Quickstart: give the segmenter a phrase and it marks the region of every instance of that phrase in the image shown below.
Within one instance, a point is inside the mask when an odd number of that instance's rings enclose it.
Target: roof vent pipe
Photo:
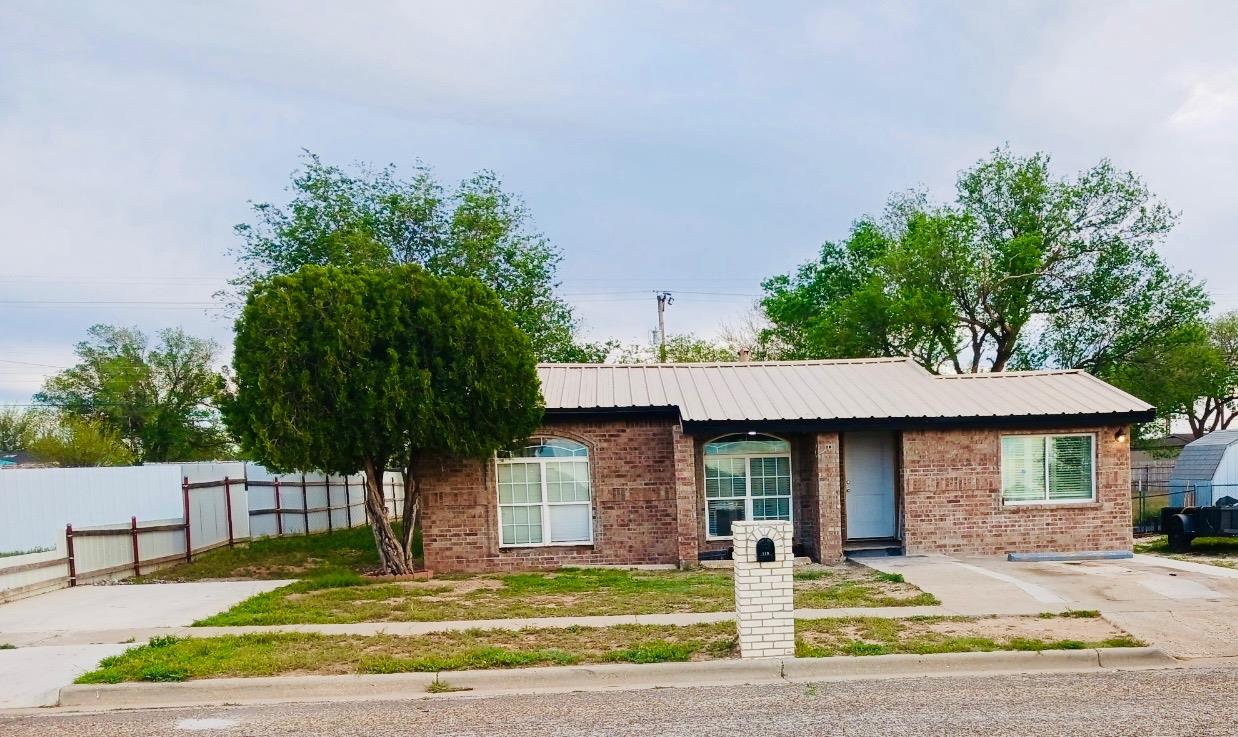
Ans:
[[[751,353],[747,347],[741,347],[738,351],[738,360],[741,362],[749,362]]]

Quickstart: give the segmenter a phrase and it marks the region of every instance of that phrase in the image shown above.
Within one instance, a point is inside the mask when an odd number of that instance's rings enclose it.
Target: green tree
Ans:
[[[0,451],[14,451],[27,450],[38,426],[38,416],[33,410],[12,406],[8,407],[0,407]]]
[[[677,363],[724,362],[737,360],[737,351],[731,347],[717,342],[699,338],[691,334],[668,335],[666,343],[666,362]],[[658,363],[658,347],[633,344],[617,349],[613,355],[614,360],[619,363]]]
[[[1103,378],[1158,407],[1159,430],[1178,418],[1186,420],[1196,438],[1217,430],[1227,429],[1238,414],[1238,312],[1231,312],[1207,323],[1185,326],[1158,342],[1142,347],[1128,360],[1118,365]]]
[[[960,175],[954,203],[932,206],[923,193],[893,197],[883,217],[858,220],[846,241],[825,243],[817,260],[790,274],[767,279],[762,305],[771,324],[764,337],[783,346],[791,357],[845,357],[908,354],[933,371],[973,372],[1011,368],[1080,367],[1101,375],[1183,326],[1198,322],[1211,302],[1191,276],[1172,272],[1156,250],[1174,223],[1174,216],[1133,173],[1117,171],[1107,159],[1069,180],[1053,177],[1046,154],[1019,157],[1001,148]]]
[[[99,423],[121,436],[139,462],[210,460],[232,455],[232,447],[219,416],[217,406],[225,381],[214,365],[219,349],[213,341],[192,337],[179,328],[159,331],[157,343],[151,348],[147,336],[135,328],[95,325],[88,330],[90,339],[76,345],[77,364],[48,379],[35,401],[61,412]]]
[[[27,448],[28,452],[41,462],[66,467],[123,466],[133,464],[136,459],[135,454],[116,430],[101,420],[61,413],[52,416],[40,424],[38,430],[32,435]]]
[[[276,471],[319,469],[332,473],[365,473],[369,514],[384,572],[405,573],[412,569],[412,536],[420,510],[420,469],[430,457],[488,458],[498,449],[528,436],[539,424],[543,407],[529,338],[519,330],[492,290],[473,277],[436,277],[414,264],[379,268],[304,266],[292,274],[259,282],[251,291],[236,325],[234,362],[235,393],[225,405],[225,419],[248,454]],[[404,472],[403,534],[398,541],[385,515],[380,483],[388,463]]]
[[[555,294],[560,253],[533,227],[529,212],[519,199],[505,191],[495,173],[482,171],[448,192],[425,166],[416,166],[410,178],[402,178],[393,165],[377,170],[361,165],[351,172],[323,163],[316,155],[306,152],[303,167],[292,175],[291,202],[284,208],[267,202],[253,205],[255,222],[235,227],[244,244],[235,252],[243,273],[231,283],[241,295],[267,277],[295,272],[302,265],[373,266],[417,263],[435,275],[475,277],[494,289],[520,329],[530,337],[536,357],[546,361],[588,361],[599,348],[574,342],[575,320],[570,306]]]

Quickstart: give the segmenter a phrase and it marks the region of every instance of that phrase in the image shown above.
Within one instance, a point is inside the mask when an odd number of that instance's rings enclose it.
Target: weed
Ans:
[[[904,583],[905,581],[903,574],[878,571],[876,576],[879,580],[890,583]]]
[[[468,687],[460,687],[451,685],[449,682],[442,680],[436,676],[435,680],[426,686],[426,691],[433,694],[455,692],[473,690]]]
[[[142,668],[139,672],[139,680],[151,682],[178,682],[186,680],[189,676],[188,672],[183,668],[162,664],[153,664]]]
[[[0,650],[12,650],[18,647],[10,643],[0,643]]]

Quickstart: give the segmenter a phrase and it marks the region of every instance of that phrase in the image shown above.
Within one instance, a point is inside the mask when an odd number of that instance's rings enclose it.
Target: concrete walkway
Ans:
[[[18,649],[0,650],[0,708],[29,707],[54,704],[60,688],[97,665],[99,659],[123,652],[131,641],[146,639],[132,633],[150,630],[156,631],[170,625],[174,629],[227,608],[251,596],[287,584],[286,580],[171,584],[79,586],[0,605],[0,643],[15,645]],[[115,637],[97,637],[99,630],[126,633]]]
[[[288,632],[316,633],[332,635],[369,635],[384,634],[405,636],[474,629],[515,629],[584,627],[604,627],[635,624],[654,625],[686,625],[735,620],[734,612],[717,612],[635,615],[589,616],[423,622],[371,622],[340,624],[300,624],[260,626],[178,627],[154,627],[64,632],[31,632],[2,635],[13,644],[20,646],[56,646],[130,642],[143,642],[155,636],[205,637],[259,633]],[[797,619],[811,619],[835,617],[871,617],[894,618],[916,616],[949,615],[955,613],[936,606],[914,607],[846,608],[830,609],[799,609],[794,612]],[[1035,614],[1045,610],[1034,607],[1022,613]]]

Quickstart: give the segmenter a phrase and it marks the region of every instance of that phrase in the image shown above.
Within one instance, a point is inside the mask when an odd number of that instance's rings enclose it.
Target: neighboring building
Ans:
[[[1133,469],[1147,467],[1155,468],[1163,466],[1172,467],[1173,461],[1185,446],[1196,439],[1193,433],[1172,433],[1163,437],[1144,441],[1139,449],[1131,449],[1131,464]]]
[[[483,571],[579,565],[695,564],[700,558],[726,554],[733,520],[781,519],[793,522],[796,553],[834,562],[852,547],[896,547],[911,553],[1002,554],[1012,552],[1129,550],[1132,545],[1128,424],[1152,420],[1151,406],[1081,371],[1063,371],[934,376],[907,358],[800,362],[634,365],[539,365],[546,412],[543,425],[528,445],[489,461],[435,460],[422,464],[424,562],[429,569]]]
[[[1225,430],[1210,433],[1188,444],[1182,449],[1169,479],[1170,500],[1168,506],[1205,506],[1213,504],[1224,497],[1238,498],[1238,430]]]

